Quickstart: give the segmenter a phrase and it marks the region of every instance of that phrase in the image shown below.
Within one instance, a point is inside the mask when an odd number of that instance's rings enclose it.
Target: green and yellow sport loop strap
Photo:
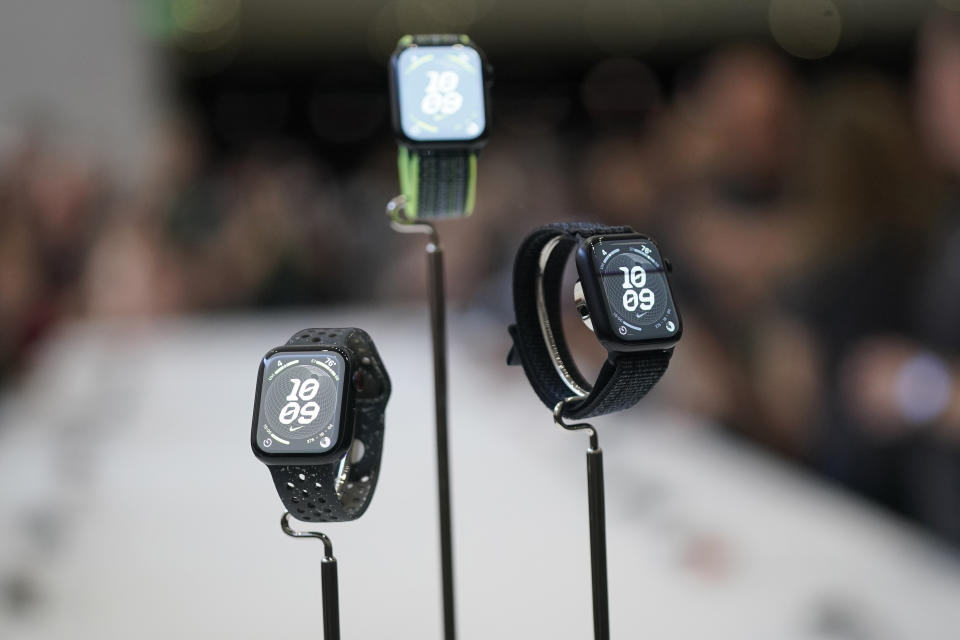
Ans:
[[[400,145],[398,163],[401,190],[406,200],[401,214],[405,219],[459,217],[468,216],[473,212],[476,195],[477,173],[477,155],[475,151],[465,150],[414,150]]]

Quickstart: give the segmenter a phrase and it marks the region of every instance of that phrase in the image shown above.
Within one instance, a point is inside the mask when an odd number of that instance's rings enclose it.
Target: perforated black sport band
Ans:
[[[673,353],[673,349],[632,352],[610,352],[593,386],[586,382],[574,364],[563,334],[560,305],[563,272],[570,254],[579,244],[580,239],[596,235],[634,233],[633,229],[625,226],[613,227],[589,223],[557,223],[535,229],[522,243],[515,260],[513,285],[516,324],[509,327],[514,346],[508,359],[511,364],[521,364],[532,387],[546,406],[552,409],[562,400],[580,394],[567,383],[556,367],[562,366],[573,381],[588,394],[568,403],[564,410],[564,418],[582,419],[627,409],[643,398],[662,376]],[[545,247],[552,241],[557,242],[543,267],[542,275],[543,299],[548,323],[552,332],[560,363],[556,362],[546,343],[537,308],[538,286],[541,276],[540,260]]]
[[[309,522],[349,521],[360,517],[368,507],[378,480],[383,444],[385,407],[390,394],[390,382],[373,342],[366,332],[353,328],[339,329],[309,329],[298,332],[288,341],[288,345],[314,345],[321,350],[325,344],[344,347],[350,352],[354,370],[366,378],[365,388],[374,390],[373,394],[354,393],[355,417],[354,440],[363,443],[363,454],[361,458],[344,466],[340,461],[325,464],[269,466],[279,495],[286,509],[297,519]],[[348,451],[346,455],[348,461],[352,453]],[[351,379],[344,384],[354,384]]]

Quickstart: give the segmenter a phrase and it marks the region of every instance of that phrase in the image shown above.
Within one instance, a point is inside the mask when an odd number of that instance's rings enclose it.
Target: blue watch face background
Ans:
[[[471,47],[460,45],[447,46],[417,46],[404,49],[398,56],[396,69],[401,128],[407,137],[416,141],[467,141],[477,139],[486,129],[482,62],[478,53]]]

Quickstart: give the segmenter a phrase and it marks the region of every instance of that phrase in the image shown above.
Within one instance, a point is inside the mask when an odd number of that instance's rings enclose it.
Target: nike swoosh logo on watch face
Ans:
[[[293,432],[303,428],[303,425],[295,427],[292,426],[288,428],[288,431]]]

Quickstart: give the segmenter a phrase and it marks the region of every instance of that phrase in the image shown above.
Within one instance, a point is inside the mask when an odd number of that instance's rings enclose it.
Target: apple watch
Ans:
[[[403,212],[409,219],[426,218],[462,217],[472,214],[476,197],[477,153],[484,146],[490,127],[489,94],[492,72],[482,51],[465,35],[409,35],[402,37],[390,59],[389,68],[393,129],[398,142],[398,165],[401,189],[405,199]]]
[[[258,374],[251,435],[251,445],[255,456],[269,467],[281,501],[293,517],[308,522],[348,521],[360,517],[368,507],[378,480],[383,441],[385,408],[391,391],[389,378],[372,340],[366,332],[356,328],[316,329],[298,331],[285,345],[270,350],[263,358]]]
[[[513,289],[516,323],[508,328],[513,340],[507,364],[521,365],[538,396],[551,410],[564,401],[562,416],[574,419],[593,417],[630,408],[651,390],[667,369],[674,347],[682,335],[682,323],[671,292],[668,275],[671,268],[652,239],[624,226],[614,227],[585,223],[557,223],[535,229],[521,244],[515,260]],[[582,319],[609,353],[594,384],[589,384],[576,367],[565,340],[561,319],[561,293],[563,273],[569,256],[576,249],[577,282],[574,287],[574,301]]]

